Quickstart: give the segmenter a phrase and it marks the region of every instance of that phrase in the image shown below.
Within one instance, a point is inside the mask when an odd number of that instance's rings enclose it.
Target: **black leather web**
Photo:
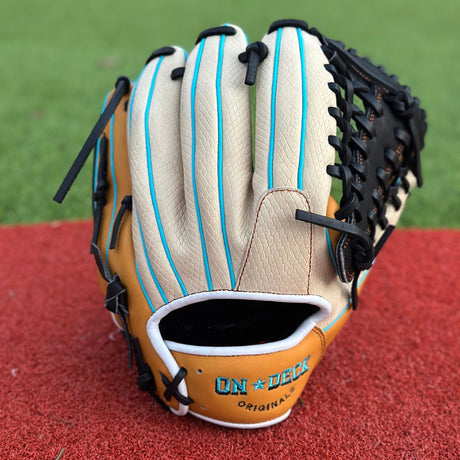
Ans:
[[[388,76],[384,68],[375,66],[367,59],[358,57],[355,50],[345,48],[343,43],[326,38],[315,29],[307,29],[310,33],[318,37],[329,62],[325,67],[335,80],[329,86],[336,96],[337,106],[329,108],[329,114],[337,121],[338,135],[329,136],[328,142],[336,149],[339,161],[327,168],[328,174],[341,182],[342,196],[339,209],[335,214],[335,219],[314,215],[306,216],[304,211],[296,214],[297,219],[334,229],[342,233],[336,248],[336,257],[339,278],[346,283],[353,280],[352,291],[353,307],[357,305],[357,282],[361,271],[370,268],[377,254],[393,229],[387,219],[387,208],[390,203],[397,211],[402,204],[398,196],[401,188],[408,194],[410,186],[406,176],[410,170],[416,177],[418,186],[422,185],[420,155],[427,127],[425,111],[420,108],[418,99],[411,96],[409,87],[400,85],[396,75]],[[381,237],[376,242],[377,226]]]

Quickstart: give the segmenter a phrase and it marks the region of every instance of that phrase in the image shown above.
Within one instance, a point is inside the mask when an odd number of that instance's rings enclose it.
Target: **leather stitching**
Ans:
[[[312,331],[315,335],[316,334],[320,341],[321,345],[321,352],[320,356],[319,361],[321,361],[324,355],[326,347],[326,341],[323,333],[321,329],[317,326],[315,326]]]
[[[257,210],[256,217],[252,232],[250,241],[247,252],[235,290],[238,291],[250,256],[253,242],[255,237],[256,231],[261,209],[264,202],[271,194],[282,192],[287,192],[296,193],[300,195],[305,201],[307,205],[309,212],[311,212],[311,208],[310,203],[308,199],[301,191],[288,188],[282,188],[280,189],[274,189],[267,192],[263,197],[260,202],[259,206]],[[310,291],[310,284],[312,265],[312,249],[313,245],[312,224],[310,224],[310,258],[308,270],[307,283],[307,295]]]

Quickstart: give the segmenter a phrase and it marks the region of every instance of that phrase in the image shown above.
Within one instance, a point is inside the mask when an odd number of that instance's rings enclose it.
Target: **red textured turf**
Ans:
[[[253,431],[233,430],[212,425],[189,416],[180,418],[163,410],[146,394],[137,389],[134,370],[128,371],[125,344],[102,305],[103,299],[95,280],[93,259],[88,254],[91,225],[86,222],[0,228],[0,287],[2,320],[0,324],[0,459],[7,459],[68,459],[151,459],[210,459],[395,458],[458,458],[459,320],[460,231],[395,231],[383,250],[367,282],[358,308],[327,352],[323,361],[313,374],[302,396],[303,404],[298,403],[287,421],[273,427]]]

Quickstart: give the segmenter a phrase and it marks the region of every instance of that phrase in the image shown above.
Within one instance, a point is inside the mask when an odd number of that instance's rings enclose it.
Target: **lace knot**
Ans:
[[[241,53],[239,56],[239,61],[247,64],[247,70],[245,80],[245,84],[251,86],[255,84],[257,72],[258,65],[267,57],[268,53],[268,47],[262,42],[258,41],[248,45],[245,52]]]

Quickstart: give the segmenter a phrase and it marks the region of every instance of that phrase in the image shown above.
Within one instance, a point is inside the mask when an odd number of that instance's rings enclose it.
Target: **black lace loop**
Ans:
[[[168,56],[173,54],[176,52],[175,48],[168,46],[155,50],[151,54],[148,58],[145,63],[146,66],[153,60],[160,57],[164,56]]]
[[[138,372],[137,383],[140,389],[147,392],[165,409],[170,410],[158,396],[154,377],[150,368],[143,358],[140,344],[138,338],[131,335],[129,331],[127,319],[129,315],[127,299],[127,293],[117,274],[116,274],[108,284],[105,305],[107,309],[118,316],[123,328],[121,332],[126,341],[128,349],[129,368],[131,368],[133,363],[133,356]]]
[[[303,210],[297,209],[294,217],[298,220],[317,225],[346,234],[351,235],[349,243],[351,247],[352,261],[354,272],[354,276],[352,286],[352,301],[353,309],[356,309],[358,304],[357,289],[359,276],[362,271],[370,268],[375,260],[376,254],[372,241],[368,234],[355,225]]]
[[[100,158],[99,165],[97,165],[97,180],[96,189],[93,197],[95,202],[102,202],[104,206],[106,204],[106,200],[105,193],[108,187],[107,176],[107,159],[108,145],[108,141],[105,135],[102,135],[100,142]]]
[[[230,26],[228,26],[222,25],[224,26],[219,26],[207,29],[201,32],[198,37],[196,41],[196,45],[197,44],[202,40],[208,37],[215,36],[223,35],[230,36],[235,35],[237,32],[235,28]]]
[[[102,218],[102,208],[107,204],[106,195],[106,191],[108,187],[107,176],[107,169],[108,142],[106,137],[103,135],[100,141],[99,156],[99,164],[94,166],[97,171],[97,179],[96,188],[93,194],[93,203],[94,201],[93,211],[94,225],[91,243],[91,247],[96,246],[99,236]],[[94,251],[91,249],[91,254]]]
[[[132,359],[133,353],[131,340],[131,336],[129,332],[127,320],[129,313],[126,288],[122,283],[118,275],[116,273],[107,285],[106,295],[104,307],[112,313],[118,316],[122,325],[122,330],[121,332],[126,340],[128,348],[129,364],[130,369],[132,366]]]
[[[111,312],[119,316],[125,316],[125,317],[129,315],[127,299],[127,292],[125,286],[121,282],[119,277],[116,273],[113,278],[107,287],[105,303],[105,307]]]
[[[120,226],[125,212],[132,209],[132,195],[128,195],[123,198],[121,205],[114,223],[110,245],[110,249],[115,249],[117,243],[119,232]]]
[[[133,352],[138,373],[137,383],[140,389],[147,392],[167,410],[167,407],[158,397],[156,393],[156,386],[154,378],[151,370],[149,366],[145,362],[143,358],[141,349],[139,341],[137,337],[130,336],[131,347]]]
[[[122,325],[121,333],[126,341],[128,349],[129,368],[131,368],[133,363],[133,356],[138,372],[137,383],[140,389],[150,394],[164,409],[169,410],[165,403],[157,395],[157,390],[154,377],[150,368],[143,358],[140,344],[138,338],[131,335],[128,326],[128,319],[129,313],[127,297],[127,291],[116,273],[113,278],[108,284],[105,303],[105,307],[119,318]]]
[[[342,233],[346,233],[352,235],[353,244],[355,244],[357,249],[356,258],[356,262],[355,267],[361,269],[367,269],[372,265],[375,255],[372,241],[367,233],[355,225],[345,222],[303,210],[297,208],[294,219],[321,226]]]
[[[378,117],[382,116],[383,112],[383,106],[374,96],[367,92],[364,91],[360,93],[360,97],[364,102],[367,106],[371,107]]]
[[[160,372],[161,379],[166,388],[163,394],[164,398],[169,401],[174,397],[178,402],[184,405],[189,405],[194,402],[192,399],[186,396],[179,393],[178,388],[179,384],[184,378],[187,374],[187,370],[185,368],[181,367],[174,378],[170,381],[164,374]]]
[[[170,76],[172,80],[177,80],[182,78],[185,72],[185,67],[177,67],[171,71],[171,75]]]
[[[294,219],[321,226],[350,236],[349,243],[351,247],[352,261],[354,272],[352,287],[352,301],[353,309],[356,309],[358,302],[357,291],[359,278],[362,271],[367,270],[373,265],[375,259],[395,227],[391,225],[388,226],[374,247],[372,238],[365,232],[355,225],[303,210],[297,208]]]

